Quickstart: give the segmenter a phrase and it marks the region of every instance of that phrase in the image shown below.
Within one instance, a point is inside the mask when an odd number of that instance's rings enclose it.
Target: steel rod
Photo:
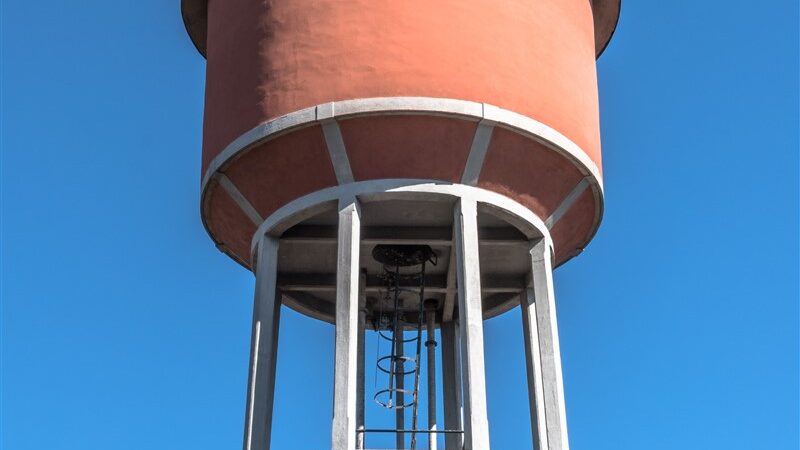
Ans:
[[[401,374],[396,380],[397,391],[396,396],[397,405],[402,406],[405,404],[404,387],[404,375]],[[396,347],[395,354],[401,359],[404,355],[404,339],[403,341],[404,333],[401,326],[400,329],[394,333],[395,337],[397,338],[395,342]],[[397,429],[403,429],[405,424],[405,408],[400,407],[395,410],[396,417],[395,420]],[[404,433],[398,433],[396,439],[396,445],[397,449],[403,449],[405,444],[405,437]],[[402,359],[398,360],[400,370],[397,372],[404,372],[404,368]]]
[[[400,288],[400,270],[398,265],[395,269],[394,286],[394,319],[395,319],[393,335],[394,342],[394,353],[397,358],[397,362],[399,369],[395,368],[399,374],[396,378],[396,384],[397,388],[396,399],[398,407],[395,411],[396,416],[395,420],[397,429],[403,429],[405,424],[405,409],[403,406],[405,403],[404,387],[405,370],[403,358],[404,354],[404,333],[403,328],[400,323],[400,302],[399,298]],[[396,437],[396,445],[397,449],[403,449],[405,445],[405,437],[404,433],[398,433]]]
[[[417,429],[418,419],[420,368],[421,343],[423,320],[423,309],[425,282],[425,276],[426,262],[423,262],[420,277],[419,305],[418,312],[417,336],[416,349],[416,366],[414,384],[414,403],[412,417],[412,430]],[[411,432],[411,444],[410,449],[416,450],[416,432]]]
[[[426,333],[427,340],[425,344],[427,349],[427,397],[428,427],[431,433],[428,440],[428,450],[437,450],[436,429],[436,387],[435,376],[436,372],[435,353],[436,344],[435,335],[435,326],[436,302],[430,300],[425,302],[427,328]]]

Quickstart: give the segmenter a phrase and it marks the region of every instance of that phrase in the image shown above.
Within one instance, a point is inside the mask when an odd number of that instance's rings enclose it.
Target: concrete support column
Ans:
[[[356,413],[358,333],[359,286],[360,208],[354,197],[348,202],[340,202],[339,209],[337,270],[336,282],[335,329],[334,401],[334,408],[331,446],[333,450],[353,450],[356,446],[356,428],[357,420]]]
[[[528,287],[525,293],[520,298],[525,352],[529,402],[532,436],[535,450],[549,450],[547,436],[542,371],[538,332],[535,296],[533,288]]]
[[[464,450],[490,450],[486,394],[484,360],[483,326],[477,217],[477,201],[462,198],[457,204],[454,213],[454,232],[456,252],[459,316],[461,332],[461,353],[464,411]]]
[[[444,418],[444,428],[448,430],[462,430],[462,401],[461,370],[459,337],[459,328],[457,322],[454,320],[441,323],[442,380],[443,384]],[[445,437],[445,450],[461,450],[463,443],[463,435],[449,432]]]
[[[268,236],[263,236],[257,247],[255,272],[256,280],[254,300],[250,363],[245,419],[245,427],[243,445],[244,450],[269,450],[270,443],[274,395],[280,311],[280,296],[277,286],[278,240]]]
[[[357,434],[357,449],[361,450],[365,448],[365,435],[363,431],[365,427],[365,338],[366,316],[366,271],[362,270],[360,274],[359,281],[358,331],[357,362],[356,421],[357,430],[362,431]]]
[[[552,274],[552,246],[545,238],[531,243],[530,249],[531,263],[531,287],[522,303],[522,309],[529,384],[531,403],[532,429],[538,446],[536,450],[569,450],[568,442],[563,383]]]

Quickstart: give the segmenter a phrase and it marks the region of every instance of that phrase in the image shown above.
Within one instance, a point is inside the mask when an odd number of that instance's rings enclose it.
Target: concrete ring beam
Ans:
[[[303,109],[262,123],[241,135],[223,149],[211,162],[205,172],[201,186],[203,194],[214,175],[218,172],[224,172],[227,165],[254,147],[291,131],[333,120],[340,120],[357,117],[368,116],[415,115],[424,116],[439,116],[455,118],[477,122],[485,121],[493,123],[497,126],[518,133],[543,144],[566,157],[585,175],[590,177],[590,182],[602,198],[603,186],[600,170],[583,149],[561,133],[545,124],[534,119],[490,104],[457,99],[422,97],[377,97],[330,102]]]
[[[235,161],[262,145],[299,130],[345,120],[375,117],[402,117],[406,116],[443,117],[452,120],[492,125],[542,146],[544,152],[551,151],[565,159],[566,165],[582,175],[584,179],[576,186],[575,195],[570,194],[567,202],[550,217],[545,219],[549,228],[561,217],[575,199],[587,189],[591,192],[593,211],[587,231],[578,247],[578,252],[592,239],[600,223],[603,207],[603,187],[600,169],[581,147],[556,130],[536,120],[493,105],[465,100],[422,97],[377,97],[324,103],[307,108],[264,122],[239,136],[210,161],[204,175],[201,186],[201,216],[206,230],[218,245],[224,243],[214,233],[208,221],[210,212],[207,200],[212,187],[218,184],[236,198],[244,198],[227,179],[226,173]],[[245,255],[238,255],[222,245],[221,250],[243,265],[248,266]],[[241,206],[246,212],[253,210],[246,201]],[[257,226],[258,215],[250,213],[249,216]],[[560,265],[577,253],[556,262]],[[387,180],[372,180],[379,183]],[[341,185],[354,184],[349,182]]]

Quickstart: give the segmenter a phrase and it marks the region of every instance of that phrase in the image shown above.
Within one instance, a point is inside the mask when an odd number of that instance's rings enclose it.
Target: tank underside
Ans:
[[[433,250],[433,256],[425,266],[424,300],[435,300],[437,305],[437,323],[458,317],[453,240],[453,211],[456,198],[435,201],[417,200],[361,200],[361,236],[359,266],[366,274],[366,319],[370,328],[377,326],[381,316],[393,312],[393,305],[387,297],[387,284],[384,278],[384,265],[375,259],[373,252],[376,246],[397,245],[427,245]],[[290,228],[282,234],[279,248],[278,281],[284,304],[304,314],[333,323],[336,294],[337,247],[337,207],[332,203],[328,209]],[[479,212],[480,261],[484,318],[494,317],[518,305],[519,297],[526,287],[526,276],[530,270],[529,239],[514,226],[484,210]],[[402,281],[401,287],[409,290],[402,295],[402,311],[410,328],[414,328],[420,310],[417,278]]]

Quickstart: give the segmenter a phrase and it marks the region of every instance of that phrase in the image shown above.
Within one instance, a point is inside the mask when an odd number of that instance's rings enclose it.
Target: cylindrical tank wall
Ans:
[[[377,2],[372,0],[278,1],[230,0],[209,2],[208,13],[206,109],[204,131],[204,168],[231,141],[261,122],[317,104],[332,101],[372,97],[413,96],[461,99],[489,103],[533,118],[551,126],[578,144],[600,166],[597,90],[595,72],[595,38],[591,3],[586,0],[535,1],[525,0],[460,0]]]

